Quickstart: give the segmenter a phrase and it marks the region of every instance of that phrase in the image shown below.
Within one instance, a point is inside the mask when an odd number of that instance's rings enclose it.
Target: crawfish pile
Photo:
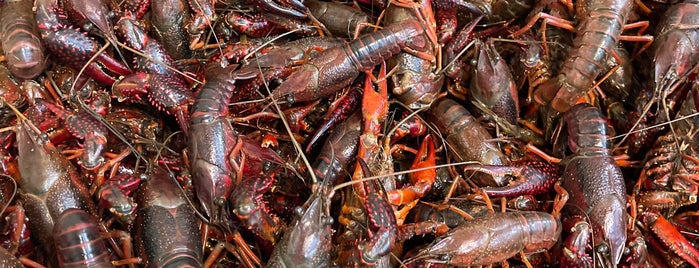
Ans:
[[[365,0],[343,3],[308,0],[181,1],[0,0],[0,123],[0,266],[5,267],[349,267],[435,267],[495,265],[581,267],[699,267],[699,205],[699,115],[699,2],[604,0],[557,1]]]

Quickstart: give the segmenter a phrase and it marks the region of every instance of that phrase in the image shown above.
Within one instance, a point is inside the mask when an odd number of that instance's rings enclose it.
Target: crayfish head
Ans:
[[[664,49],[657,49],[654,54],[653,86],[656,91],[664,90],[668,89],[683,76],[687,75],[692,68],[691,51],[692,46],[691,42],[682,31],[670,31],[660,36],[653,45]],[[663,94],[670,94],[670,92],[664,92]]]
[[[594,244],[598,252],[602,253],[608,261],[615,266],[620,263],[626,244],[626,231],[627,215],[625,209],[625,202],[615,195],[606,195],[589,211],[589,217],[593,227],[594,240]]]

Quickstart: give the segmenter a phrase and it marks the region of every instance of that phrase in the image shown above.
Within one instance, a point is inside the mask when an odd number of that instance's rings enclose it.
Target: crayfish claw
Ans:
[[[296,19],[304,19],[308,17],[308,14],[300,11],[297,9],[307,10],[303,4],[299,1],[290,0],[290,2],[294,8],[288,8],[275,2],[271,0],[252,0],[251,2],[256,5],[268,11],[282,15],[288,16],[292,17]]]

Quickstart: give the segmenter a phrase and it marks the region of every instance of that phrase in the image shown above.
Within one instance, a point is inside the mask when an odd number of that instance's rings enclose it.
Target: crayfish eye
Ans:
[[[298,217],[302,216],[303,212],[304,212],[302,207],[297,207],[294,209],[294,213],[298,216],[300,216]]]
[[[272,163],[269,161],[265,161],[263,164],[262,170],[265,172],[267,172],[271,170],[272,168]]]
[[[84,88],[78,89],[75,96],[81,99],[88,99],[92,95],[92,91],[91,89],[87,87],[82,87]]]
[[[214,200],[214,204],[218,206],[224,206],[226,201],[225,199],[221,198],[217,198]]]
[[[85,23],[87,24],[82,25],[82,29],[86,31],[90,31],[93,27],[93,25],[89,23]]]
[[[295,102],[294,97],[292,94],[290,94],[286,96],[286,100],[288,104],[293,104]]]
[[[323,221],[322,222],[327,225],[331,225],[335,222],[334,221],[332,217],[323,217]]]
[[[606,244],[602,244],[597,247],[597,251],[600,253],[605,254],[609,252],[609,248]]]
[[[127,213],[132,211],[133,207],[131,204],[127,203],[120,205],[118,209],[120,212]]]
[[[244,205],[242,206],[241,206],[236,209],[237,213],[237,214],[245,216],[245,215],[249,215],[252,211],[253,209],[251,205]]]

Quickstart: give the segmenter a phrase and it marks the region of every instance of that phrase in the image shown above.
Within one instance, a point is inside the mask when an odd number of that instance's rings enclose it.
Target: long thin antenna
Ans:
[[[355,184],[387,177],[392,176],[396,176],[401,175],[432,169],[437,169],[445,167],[457,166],[473,164],[482,164],[481,162],[475,161],[466,161],[462,162],[452,163],[426,167],[415,169],[396,172],[389,174],[377,175],[349,181],[336,185],[331,191],[337,191],[345,187]]]

